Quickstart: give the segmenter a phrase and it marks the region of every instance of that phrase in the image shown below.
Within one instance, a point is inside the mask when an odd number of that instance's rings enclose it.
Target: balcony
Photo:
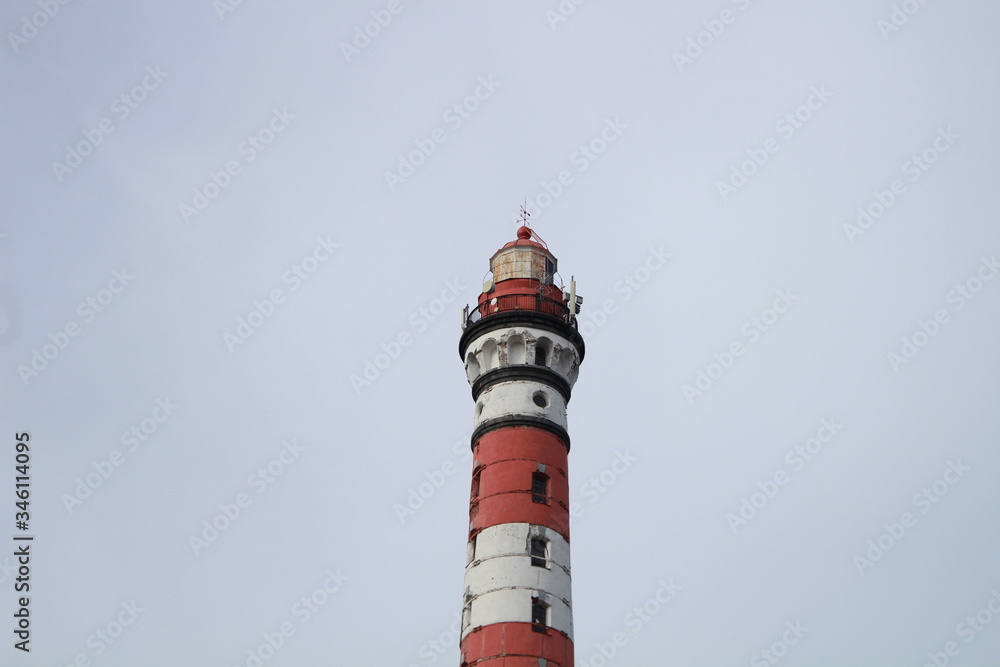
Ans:
[[[548,315],[558,319],[576,329],[577,325],[576,317],[570,314],[568,305],[564,302],[553,299],[536,294],[508,294],[494,297],[469,310],[465,325],[465,329],[489,316],[521,310]]]

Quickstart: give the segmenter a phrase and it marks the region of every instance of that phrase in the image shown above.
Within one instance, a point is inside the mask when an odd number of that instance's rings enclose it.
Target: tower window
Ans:
[[[547,547],[547,542],[544,538],[536,537],[531,540],[530,550],[531,560],[531,565],[537,567],[546,567],[547,563],[546,553]]]
[[[545,633],[548,623],[548,605],[538,598],[532,598],[532,629],[537,632]]]
[[[534,473],[532,476],[532,501],[538,503],[547,503],[549,477],[543,473]]]
[[[534,348],[534,360],[536,365],[547,366],[553,353],[553,345],[551,340],[548,337],[542,336],[536,340]]]
[[[543,408],[547,408],[549,405],[549,401],[548,397],[544,392],[540,391],[536,391],[532,396],[533,403],[539,407]]]

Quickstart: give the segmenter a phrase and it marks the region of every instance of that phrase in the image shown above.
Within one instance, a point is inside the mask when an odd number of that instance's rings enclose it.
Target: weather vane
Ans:
[[[521,216],[518,221],[522,226],[529,226],[530,213],[527,212],[526,207],[526,199],[525,202],[522,206],[520,210]]]

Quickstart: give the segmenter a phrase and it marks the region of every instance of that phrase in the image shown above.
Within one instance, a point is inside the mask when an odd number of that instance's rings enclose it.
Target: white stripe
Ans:
[[[476,406],[475,428],[487,420],[509,415],[526,415],[543,417],[557,424],[563,428],[567,429],[566,404],[561,394],[547,385],[534,381],[514,380],[496,384],[482,392]],[[533,397],[540,392],[547,407],[537,405]]]
[[[570,545],[560,534],[553,529],[527,523],[506,523],[485,528],[476,536],[474,560],[486,560],[494,557],[508,555],[523,555],[527,553],[529,534],[546,538],[549,542],[551,560],[568,571],[570,567]]]
[[[506,589],[482,595],[471,603],[470,624],[463,629],[462,640],[473,630],[479,627],[499,623],[519,622],[530,623],[532,600],[537,594],[527,589]],[[551,606],[549,627],[563,632],[573,639],[572,612],[568,605],[557,598],[551,598],[547,601]]]

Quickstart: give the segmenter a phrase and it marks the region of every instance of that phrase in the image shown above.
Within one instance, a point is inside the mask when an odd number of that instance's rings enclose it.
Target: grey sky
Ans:
[[[1000,616],[973,632],[964,624],[1000,592],[997,381],[1000,304],[996,109],[1000,100],[994,2],[896,2],[873,2],[505,2],[243,3],[224,12],[211,2],[52,4],[39,29],[25,28],[46,3],[19,0],[5,5],[1,338],[5,360],[3,494],[13,498],[13,433],[29,430],[32,440],[32,650],[28,656],[12,648],[13,580],[3,571],[4,665],[69,665],[81,654],[95,666],[239,665],[285,622],[292,631],[265,666],[459,664],[448,630],[461,606],[473,407],[458,351],[460,308],[476,298],[492,252],[514,237],[514,215],[525,197],[537,208],[533,223],[585,300],[581,321],[588,351],[569,409],[576,665],[598,667],[620,631],[611,666],[919,666],[954,642],[949,665],[985,667],[1000,657]],[[143,609],[106,650],[95,637],[134,602]],[[119,464],[79,505],[65,501],[117,451]],[[784,638],[796,641],[775,664],[759,654]],[[794,450],[819,434],[828,441],[807,460]],[[880,538],[892,547],[869,566],[860,561]],[[314,594],[325,601],[305,618],[299,600]],[[663,582],[681,588],[667,603],[655,602]],[[208,542],[204,521],[231,524]],[[16,533],[9,503],[2,539]],[[657,610],[639,623],[634,608]]]

